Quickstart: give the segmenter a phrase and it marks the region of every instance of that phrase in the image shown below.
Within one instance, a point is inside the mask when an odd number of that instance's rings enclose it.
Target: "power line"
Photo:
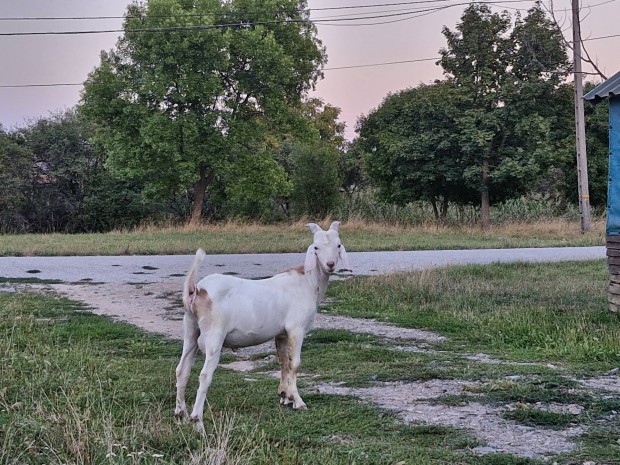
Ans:
[[[212,24],[189,26],[174,26],[159,28],[139,28],[126,31],[122,29],[67,31],[42,31],[20,32],[1,32],[0,36],[31,36],[54,35],[71,35],[94,34],[117,33],[127,32],[136,33],[149,33],[184,31],[205,30],[227,28],[246,28],[261,25],[267,25],[289,23],[334,23],[338,22],[388,18],[404,16],[410,16],[415,14],[439,11],[450,7],[469,5],[469,2],[461,2],[433,8],[413,10],[382,14],[373,14],[370,16],[360,16],[333,18],[299,19],[289,19],[269,21],[262,21],[250,22],[242,21],[238,23]],[[521,3],[528,0],[506,0],[501,3]],[[385,22],[361,24],[357,26],[381,24],[385,24]],[[496,4],[497,2],[487,2],[483,1],[478,3]],[[406,19],[413,19],[413,17]]]
[[[314,20],[316,24],[339,27],[357,27],[379,25],[390,24],[398,22],[401,22],[429,15],[449,8],[453,6],[459,6],[456,4],[454,5],[449,5],[441,7],[437,7],[432,9],[420,10],[411,11],[402,15],[407,17],[402,18],[389,20],[378,21],[370,23],[342,24],[334,24],[330,23],[324,24],[320,19]],[[364,19],[373,19],[372,17],[368,17]]]
[[[48,84],[27,84],[5,85],[0,85],[0,88],[25,88],[46,87],[52,87],[75,86],[82,86],[84,83],[50,83]]]
[[[435,57],[433,58],[426,58],[386,62],[356,65],[333,67],[327,67],[322,70],[324,71],[330,71],[352,69],[383,66],[403,64],[437,60],[441,57]],[[78,86],[82,86],[84,83],[50,83],[48,84],[22,84],[0,85],[0,88],[25,88],[48,87]],[[620,37],[620,34],[615,34],[606,36],[594,37],[581,40],[583,41],[589,41],[607,39]]]
[[[418,4],[439,3],[445,3],[453,0],[418,0],[414,1],[387,3],[381,3],[366,5],[355,5],[331,7],[311,8],[304,10],[309,12],[316,11],[326,11],[355,9],[378,8],[394,6],[401,6]],[[0,17],[0,21],[28,21],[85,20],[104,20],[134,18],[142,18],[139,16],[123,15],[125,16],[90,16],[68,17]],[[150,15],[149,18],[180,18],[203,17],[213,13],[205,12],[206,13],[194,14],[168,15]],[[590,5],[583,5],[583,8],[591,8],[615,2],[617,0],[608,0],[601,3]],[[507,3],[509,2],[488,2],[488,3],[502,8],[502,3]],[[520,2],[527,2],[530,0],[520,0]],[[569,9],[565,9],[557,11],[569,11]]]
[[[324,68],[323,71],[327,71],[371,67],[401,64],[430,61],[438,60],[439,56],[434,58],[428,58],[405,60],[389,62],[375,63],[368,64],[333,67]],[[80,86],[84,85],[82,83],[52,83],[48,84],[26,84],[4,85],[0,85],[0,88],[21,88],[44,87]]]
[[[380,3],[368,5],[354,5],[330,7],[310,8],[297,11],[305,11],[309,12],[316,11],[326,11],[356,9],[377,8],[396,6],[401,6],[418,4],[439,3],[446,3],[454,0],[419,0],[412,1],[389,3]],[[43,20],[47,21],[62,20],[108,20],[112,19],[141,18],[141,16],[134,16],[129,15],[125,16],[91,16],[69,17],[0,17],[0,21],[38,21]],[[180,18],[203,17],[214,13],[207,12],[203,13],[198,13],[174,15],[149,15],[150,18]],[[527,2],[531,0],[517,0],[520,2]]]
[[[439,56],[434,58],[427,58],[407,60],[388,62],[369,64],[358,65],[344,66],[338,67],[324,68],[324,71],[336,70],[351,69],[368,67],[372,67],[390,65],[412,63],[416,62],[431,61],[439,60]]]

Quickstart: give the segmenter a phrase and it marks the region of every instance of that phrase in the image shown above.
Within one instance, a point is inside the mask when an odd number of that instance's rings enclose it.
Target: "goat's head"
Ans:
[[[340,222],[334,221],[326,232],[321,227],[314,223],[307,224],[314,236],[313,243],[308,247],[304,265],[305,272],[311,271],[318,266],[326,273],[331,273],[339,269],[344,269],[351,270],[344,245],[342,245],[339,235],[339,230]],[[337,266],[340,261],[340,267]]]

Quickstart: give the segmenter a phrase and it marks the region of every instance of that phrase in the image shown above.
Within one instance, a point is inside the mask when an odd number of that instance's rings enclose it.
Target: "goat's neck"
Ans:
[[[325,295],[329,282],[329,274],[324,271],[319,265],[314,269],[306,274],[306,278],[309,284],[311,285],[316,296],[316,304],[317,308],[320,303],[323,299]]]

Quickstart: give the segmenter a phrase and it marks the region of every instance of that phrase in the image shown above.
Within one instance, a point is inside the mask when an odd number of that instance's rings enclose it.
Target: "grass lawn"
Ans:
[[[471,450],[482,443],[464,430],[429,424],[404,424],[392,413],[353,397],[321,394],[312,388],[316,383],[336,383],[353,389],[379,385],[384,382],[440,379],[471,381],[476,385],[457,396],[442,396],[435,401],[448,407],[475,400],[490,406],[516,405],[504,415],[516,424],[556,430],[578,424],[585,428],[576,450],[553,458],[559,465],[580,464],[588,460],[601,464],[620,465],[619,395],[602,396],[580,387],[579,379],[596,377],[620,365],[620,316],[608,313],[605,299],[607,270],[603,261],[551,264],[470,266],[380,277],[362,277],[335,283],[327,292],[333,303],[323,311],[362,318],[375,318],[402,326],[432,329],[448,338],[421,352],[401,350],[412,343],[335,330],[314,331],[303,346],[300,391],[310,410],[298,413],[277,405],[277,380],[264,372],[276,368],[275,364],[244,374],[218,368],[211,386],[203,436],[173,421],[175,386],[174,372],[182,344],[91,314],[79,305],[54,295],[30,292],[0,292],[0,464],[237,464],[534,465],[544,461],[502,454],[478,455]],[[584,409],[575,416],[533,408],[537,403],[578,404]],[[491,364],[472,361],[467,355],[485,353],[506,363]],[[198,363],[187,391],[191,400],[196,390]]]

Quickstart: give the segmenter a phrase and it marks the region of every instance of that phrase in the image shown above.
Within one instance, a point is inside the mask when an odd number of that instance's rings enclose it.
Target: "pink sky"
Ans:
[[[438,57],[438,50],[446,44],[441,30],[444,25],[453,30],[465,7],[461,4],[429,15],[381,25],[359,25],[351,26],[318,24],[318,35],[326,47],[329,59],[324,80],[319,81],[315,95],[342,109],[341,118],[347,125],[347,138],[353,139],[355,122],[359,116],[377,107],[388,93],[429,82],[442,77],[442,70],[431,61],[337,70],[330,68],[422,59]],[[93,35],[0,37],[0,85],[60,83],[80,83],[99,62],[99,52],[114,47],[117,37],[114,33]],[[64,87],[22,88],[0,88],[0,122],[6,128],[25,125],[28,120],[74,106],[79,100],[80,86]],[[122,16],[129,2],[125,0],[22,0],[18,2],[0,2],[0,17]],[[582,34],[584,39],[620,34],[620,0],[582,0]],[[420,5],[387,6],[364,9],[318,11],[325,7],[371,5],[400,2],[384,0],[309,0],[313,19],[345,15],[380,14],[431,6],[456,4],[459,0],[451,0]],[[121,28],[122,19],[95,21],[0,21],[0,32],[106,29]],[[612,38],[586,41],[587,50],[608,77],[620,70],[620,36]],[[570,5],[570,0],[556,0],[553,5],[570,38],[570,18],[565,11]],[[493,10],[506,9],[511,12],[516,8],[527,10],[534,2],[525,1],[516,3],[497,3]],[[405,18],[397,17],[360,21],[366,23]]]

